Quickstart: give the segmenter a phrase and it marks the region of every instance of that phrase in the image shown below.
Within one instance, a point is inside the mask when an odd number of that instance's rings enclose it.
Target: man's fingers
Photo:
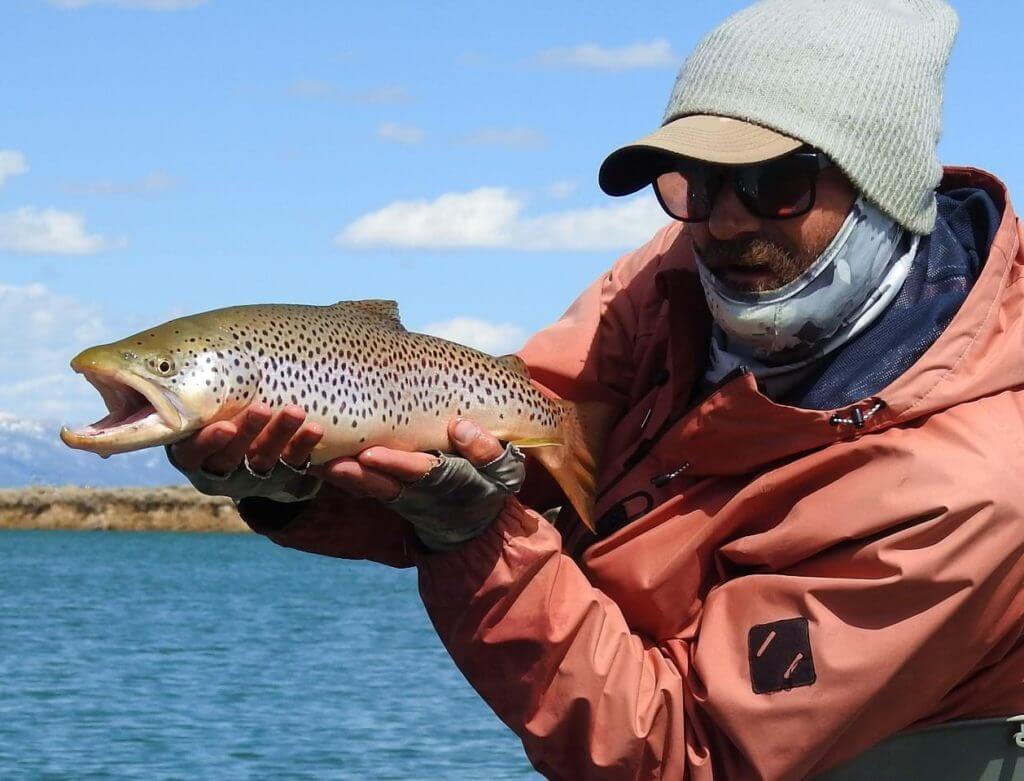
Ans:
[[[311,469],[324,480],[356,496],[365,496],[387,501],[396,498],[401,490],[401,484],[394,478],[367,467],[352,458],[340,458]]]
[[[303,409],[294,405],[289,405],[277,412],[266,426],[253,441],[248,450],[249,465],[257,472],[267,472],[275,466],[289,442],[302,425],[305,415]]]
[[[315,447],[325,435],[322,427],[315,423],[306,423],[289,442],[281,455],[281,459],[297,469],[305,465]]]
[[[455,418],[449,425],[449,436],[459,453],[477,467],[484,466],[502,455],[504,449],[497,439],[468,419],[462,418]]]
[[[222,421],[205,427],[192,436],[173,445],[171,449],[174,460],[182,469],[190,472],[198,470],[209,457],[223,448],[237,434],[237,427],[230,421]]]
[[[271,411],[267,405],[260,404],[251,406],[234,419],[238,428],[236,435],[225,447],[211,456],[203,463],[203,467],[208,471],[218,474],[228,474],[238,467],[252,442],[266,426],[271,417]]]
[[[364,466],[392,477],[403,482],[411,482],[421,478],[437,465],[439,459],[427,453],[400,451],[382,447],[371,447],[357,455],[358,462]]]

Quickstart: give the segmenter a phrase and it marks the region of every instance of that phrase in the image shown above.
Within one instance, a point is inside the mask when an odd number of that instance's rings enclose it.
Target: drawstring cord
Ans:
[[[844,417],[838,412],[834,414],[829,421],[830,424],[837,427],[841,425],[853,426],[858,429],[862,429],[871,418],[886,407],[885,402],[880,399],[876,399],[872,407],[866,411],[862,411],[860,407],[856,406],[850,408],[849,417]]]

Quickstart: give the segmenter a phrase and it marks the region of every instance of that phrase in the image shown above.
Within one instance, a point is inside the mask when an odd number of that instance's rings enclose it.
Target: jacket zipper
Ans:
[[[613,488],[638,464],[648,455],[657,443],[671,428],[694,412],[706,401],[719,394],[726,385],[749,372],[746,366],[740,366],[735,370],[724,377],[717,387],[697,404],[686,409],[680,414],[674,417],[670,416],[653,436],[642,439],[633,453],[624,460],[622,470],[596,495],[595,500],[602,498]],[[651,478],[651,483],[656,487],[661,487],[677,477],[689,468],[691,464],[687,461],[671,472]],[[654,384],[661,386],[668,380],[668,373],[663,371],[656,376]],[[641,432],[650,418],[650,410],[642,421]]]
[[[602,498],[613,488],[637,465],[648,455],[660,439],[674,426],[696,410],[700,405],[686,409],[682,414],[669,418],[652,437],[642,439],[634,452],[624,460],[622,470],[596,495],[596,499]],[[883,399],[873,398],[871,407],[864,411],[858,404],[834,413],[829,420],[830,424],[837,427],[844,425],[851,426],[857,429],[863,429],[869,420],[887,407]],[[652,477],[650,481],[653,486],[661,488],[689,469],[691,465],[689,461],[685,461],[672,471]],[[719,394],[723,388],[733,380],[750,372],[746,367],[742,366],[725,377],[714,390],[703,399],[701,403]],[[641,425],[641,432],[646,427],[654,407],[645,415]],[[844,417],[842,413],[848,410],[848,417]]]

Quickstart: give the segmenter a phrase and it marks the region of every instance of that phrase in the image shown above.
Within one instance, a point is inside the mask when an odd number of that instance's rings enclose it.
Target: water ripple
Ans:
[[[0,532],[4,571],[0,607],[0,777],[42,779],[316,779],[332,778],[475,779],[536,779],[518,740],[502,725],[459,674],[436,638],[417,597],[415,573],[288,552],[253,536],[136,533]]]

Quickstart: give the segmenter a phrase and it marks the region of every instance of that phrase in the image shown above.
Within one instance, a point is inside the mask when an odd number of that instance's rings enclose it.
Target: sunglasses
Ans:
[[[775,160],[751,165],[735,166],[714,165],[690,160],[674,160],[671,169],[660,174],[653,182],[654,190],[664,211],[675,219],[685,222],[703,222],[709,218],[715,201],[725,180],[729,178],[740,201],[753,214],[762,218],[775,220],[793,218],[806,214],[815,202],[817,174],[833,164],[824,154],[816,149],[796,152]]]

